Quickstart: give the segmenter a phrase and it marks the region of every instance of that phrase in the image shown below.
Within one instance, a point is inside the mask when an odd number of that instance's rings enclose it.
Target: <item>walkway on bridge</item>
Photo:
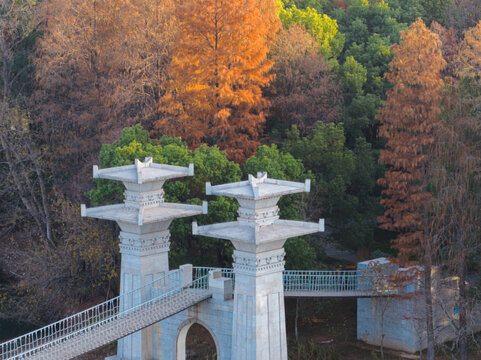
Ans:
[[[283,274],[284,288],[284,297],[291,297],[335,298],[356,297],[356,298],[384,296],[390,294],[385,292],[374,291],[370,277],[355,270],[333,271],[332,270],[318,271],[284,270]],[[212,270],[222,270],[222,277],[232,278],[235,283],[233,268],[198,267],[194,267],[194,277],[197,278],[205,277]]]
[[[0,348],[0,359],[70,359],[105,345],[133,333],[193,306],[211,297],[208,281],[210,270],[221,270],[224,277],[232,278],[235,285],[234,271],[230,268],[193,267],[194,281],[185,282],[181,270],[173,270],[166,276],[148,285],[117,297],[37,330],[2,344]],[[389,294],[374,291],[368,278],[357,271],[293,271],[285,270],[284,275],[284,293],[286,297],[361,297],[384,296]]]

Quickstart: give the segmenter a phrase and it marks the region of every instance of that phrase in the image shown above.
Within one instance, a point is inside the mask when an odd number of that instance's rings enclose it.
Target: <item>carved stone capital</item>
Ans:
[[[128,253],[134,255],[144,255],[152,253],[165,252],[169,251],[170,247],[170,231],[165,231],[156,233],[144,235],[134,234],[123,232],[120,233],[120,243],[119,245],[121,253]]]
[[[259,254],[254,254],[238,251],[234,251],[233,260],[234,260],[233,267],[235,271],[254,275],[258,275],[276,272],[281,272],[284,270],[285,260],[284,262],[285,253],[284,249],[277,250]]]
[[[121,244],[119,244],[120,252],[120,253],[124,254],[128,254],[132,255],[139,256],[151,255],[169,251],[170,249],[170,241],[169,243],[161,245],[155,245],[142,247],[142,248],[138,247]]]
[[[251,222],[254,224],[262,226],[272,224],[275,220],[279,219],[279,209],[276,205],[272,207],[257,209],[258,210],[242,207],[238,208],[238,216],[239,214],[238,220],[243,221]]]
[[[164,202],[164,191],[161,189],[156,191],[146,192],[139,192],[126,190],[124,193],[124,201],[127,206],[135,208],[139,208],[141,207],[146,208],[155,207]]]

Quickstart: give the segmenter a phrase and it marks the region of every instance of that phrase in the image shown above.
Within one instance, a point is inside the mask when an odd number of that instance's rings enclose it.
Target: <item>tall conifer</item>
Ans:
[[[380,155],[380,161],[388,166],[385,176],[378,181],[384,188],[381,201],[386,211],[380,219],[381,227],[399,233],[394,242],[394,247],[399,250],[398,258],[405,264],[412,257],[421,255],[425,236],[425,211],[430,195],[426,190],[426,174],[429,157],[428,148],[435,140],[433,130],[440,113],[439,105],[441,100],[440,90],[443,84],[440,73],[445,64],[441,51],[438,36],[429,31],[421,20],[417,20],[408,31],[401,33],[401,44],[393,46],[394,58],[390,64],[391,72],[386,75],[395,87],[387,93],[387,100],[379,116],[380,124],[379,135],[387,140],[385,148]]]
[[[162,134],[182,137],[194,148],[202,143],[217,144],[221,149],[226,150],[230,158],[242,162],[256,150],[265,118],[264,111],[268,105],[267,100],[262,97],[261,88],[269,83],[271,77],[268,72],[273,63],[266,58],[269,46],[278,27],[275,3],[273,0],[184,0],[177,3],[176,16],[180,28],[169,73],[171,79],[168,90],[160,102],[160,108],[165,112],[165,117],[155,123],[155,128]]]
[[[426,189],[430,148],[435,141],[434,130],[440,114],[441,89],[443,84],[440,72],[446,64],[441,54],[441,44],[437,35],[426,29],[423,21],[419,19],[410,26],[409,30],[401,33],[401,44],[393,46],[394,57],[390,65],[392,70],[386,75],[395,87],[387,93],[387,99],[379,117],[381,125],[379,132],[380,136],[387,139],[386,148],[381,152],[379,161],[387,165],[385,176],[378,181],[384,187],[381,203],[385,206],[385,214],[379,219],[382,227],[398,233],[392,245],[399,250],[398,257],[401,263],[406,263],[414,257],[421,261],[424,267],[424,293],[426,313],[427,359],[434,360],[434,333],[431,276],[434,247],[430,237],[429,216],[428,211],[431,195]]]

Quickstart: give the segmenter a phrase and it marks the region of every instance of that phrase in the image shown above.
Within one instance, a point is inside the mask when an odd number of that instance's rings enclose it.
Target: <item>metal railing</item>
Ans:
[[[233,281],[233,285],[234,287],[234,282],[235,280],[233,268],[227,268],[205,267],[193,267],[193,279],[205,278],[204,279],[204,283],[202,284],[204,289],[208,289],[209,285],[208,281],[208,277],[209,271],[215,270],[219,270],[222,271],[222,276],[227,278],[231,278]]]
[[[31,354],[44,347],[71,337],[74,334],[101,323],[132,309],[137,305],[149,300],[157,298],[164,295],[171,289],[180,287],[181,277],[181,271],[175,270],[162,277],[142,287],[109,300],[56,322],[1,344],[0,347],[0,359],[19,359]],[[200,285],[196,282],[196,286]]]
[[[66,338],[53,342],[42,349],[36,351],[41,354],[35,354],[34,359],[43,360],[58,359],[70,359],[133,333],[190,307],[212,296],[200,287],[204,279],[201,278],[173,290],[168,291],[153,299],[145,301],[140,304],[114,315],[88,327]]]
[[[284,270],[283,274],[284,292],[287,293],[293,292],[328,293],[344,293],[356,291],[361,291],[370,292],[374,291],[371,282],[370,276],[357,270],[333,271],[328,270],[324,271]],[[194,279],[205,277],[204,289],[208,289],[208,277],[206,277],[211,270],[222,270],[222,277],[233,278],[233,286],[235,282],[235,275],[232,268],[200,267],[193,267],[193,275]]]
[[[307,271],[285,270],[283,274],[284,288],[285,292],[340,292],[358,291],[361,276],[359,272],[355,270],[351,271]]]

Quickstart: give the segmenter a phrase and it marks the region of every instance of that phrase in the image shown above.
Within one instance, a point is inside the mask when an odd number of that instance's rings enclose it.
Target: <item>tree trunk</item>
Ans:
[[[459,333],[458,337],[459,349],[459,360],[467,360],[467,318],[466,283],[466,266],[465,251],[464,236],[462,231],[459,237],[458,262],[459,290],[459,302],[458,306],[459,312]]]
[[[299,302],[299,298],[296,298],[296,305],[295,322],[295,337],[297,343],[298,341],[298,314]]]
[[[387,309],[389,298],[381,298],[379,299],[383,302],[382,306],[381,319],[381,341],[380,345],[381,359],[384,360],[384,344],[385,332],[384,327],[385,313]]]
[[[433,306],[432,295],[431,286],[432,288],[431,279],[431,262],[430,255],[427,250],[427,254],[425,256],[426,260],[424,266],[424,292],[425,298],[426,320],[427,351],[426,358],[428,360],[435,360],[434,347],[434,335],[433,312]]]
[[[431,228],[429,218],[428,205],[425,203],[423,212],[424,222],[423,246],[424,256],[424,292],[426,316],[426,331],[427,349],[426,360],[435,360],[434,344],[435,346],[434,337],[433,306],[431,277],[432,273],[433,249],[435,247],[433,243],[433,237],[431,236]],[[426,168],[423,164],[422,171],[422,183],[426,184]],[[427,150],[423,149],[423,153]]]
[[[382,326],[382,328],[381,333],[382,331],[381,340],[380,349],[381,355],[381,359],[384,360],[384,351],[383,346],[384,338],[385,336],[383,327],[385,326]]]

